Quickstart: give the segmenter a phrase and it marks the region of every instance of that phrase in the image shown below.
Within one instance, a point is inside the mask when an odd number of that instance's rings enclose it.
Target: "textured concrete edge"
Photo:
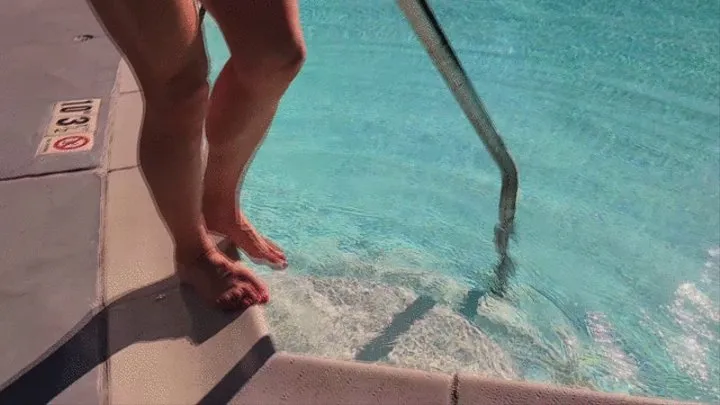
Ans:
[[[496,404],[549,404],[558,405],[562,404],[613,405],[656,405],[691,404],[687,402],[681,402],[658,398],[651,398],[601,392],[585,389],[521,381],[513,381],[490,378],[464,373],[455,374],[457,405],[469,405],[479,403],[491,405]]]
[[[337,402],[339,398],[360,403],[444,403],[453,405],[478,403],[497,404],[531,403],[536,404],[621,404],[625,405],[682,404],[674,401],[611,394],[587,390],[525,382],[500,380],[462,373],[451,374],[426,372],[377,364],[334,360],[281,352],[270,355],[248,376],[245,384],[232,402],[247,404],[300,403],[328,404]],[[109,146],[104,158],[104,168],[108,167],[108,160],[113,152],[113,137],[125,135],[114,134],[112,120],[140,120],[139,116],[123,117],[116,111],[117,101],[122,95],[139,91],[125,60],[120,61],[111,99],[106,141]],[[101,236],[101,284],[98,288],[102,294],[103,305],[107,304],[104,288],[105,270],[104,254],[106,247],[107,182],[109,177],[103,173]],[[268,326],[260,308],[260,315],[252,318],[252,336],[243,335],[258,344],[268,337]],[[109,403],[111,370],[107,361],[104,366],[103,379],[100,383],[105,403]],[[254,349],[250,348],[245,354],[252,357]]]
[[[107,207],[107,203],[106,199],[107,193],[107,176],[104,169],[99,172],[100,182],[100,196],[99,207],[100,213],[99,224],[98,273],[96,289],[96,295],[99,299],[98,307],[102,309],[107,308],[106,303],[104,287],[105,270],[104,265],[105,235],[105,226]],[[105,361],[98,366],[98,376],[97,387],[98,395],[103,405],[108,404],[108,391],[109,363]],[[99,354],[107,359],[107,342],[102,342],[101,349],[106,352]],[[107,320],[100,327],[104,329],[102,338],[106,338],[108,329]],[[106,164],[107,154],[106,152],[101,163],[104,167]],[[109,135],[108,130],[105,134]],[[111,127],[108,124],[107,128]]]
[[[96,291],[99,298],[101,308],[107,308],[105,288],[105,276],[106,225],[107,219],[107,198],[108,180],[107,171],[109,166],[110,152],[110,148],[112,144],[113,128],[114,119],[116,118],[116,105],[117,99],[120,93],[119,85],[121,72],[120,67],[124,60],[121,58],[118,69],[115,76],[115,80],[108,99],[107,115],[103,129],[104,133],[104,137],[103,152],[101,157],[99,174],[101,179],[100,202],[99,246],[98,253],[99,273],[97,279]],[[101,404],[105,405],[109,403],[109,361],[105,361],[99,367],[99,375],[97,383],[98,395],[101,400]],[[103,325],[107,332],[108,325]],[[101,355],[107,355],[106,352]]]
[[[431,404],[435,405],[455,403],[452,398],[452,377],[446,374],[421,371],[378,364],[336,360],[283,352],[279,352],[270,358],[266,363],[239,392],[231,402],[244,405],[299,404],[313,404],[317,405],[342,403],[363,404]]]
[[[477,404],[498,405],[528,404],[569,405],[581,404],[596,405],[655,405],[688,404],[683,402],[606,393],[588,390],[526,382],[502,380],[463,373],[449,374],[422,371],[369,363],[334,360],[283,352],[279,352],[270,358],[267,362],[241,390],[232,402],[251,405],[258,404],[266,405],[288,403],[324,405],[340,403],[369,404],[434,404],[467,405]]]

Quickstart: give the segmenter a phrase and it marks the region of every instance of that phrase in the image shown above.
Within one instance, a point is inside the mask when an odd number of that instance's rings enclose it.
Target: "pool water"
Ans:
[[[465,364],[488,362],[498,366],[506,377],[592,387],[601,390],[701,401],[720,401],[720,336],[720,3],[714,1],[577,0],[437,1],[430,2],[519,167],[521,188],[515,241],[510,248],[517,267],[506,299],[486,297],[479,301],[476,315],[462,317],[458,305],[466,291],[488,285],[496,257],[492,242],[500,184],[498,171],[394,2],[377,0],[330,2],[303,1],[300,6],[310,57],[286,96],[268,138],[249,172],[241,200],[257,227],[286,248],[291,261],[289,276],[311,277],[315,287],[334,280],[350,283],[331,291],[370,295],[356,301],[340,299],[332,310],[325,308],[326,328],[360,328],[373,315],[383,322],[410,299],[392,290],[432,296],[444,308],[435,330],[427,329],[406,351],[430,362],[433,356],[420,353],[433,342],[466,339],[463,350],[473,355]],[[206,34],[214,78],[229,55],[214,21],[206,20]],[[275,306],[302,305],[275,291]],[[331,344],[340,351],[361,343],[337,341]],[[477,353],[469,336],[477,336],[485,349]],[[308,316],[306,330],[324,322]]]

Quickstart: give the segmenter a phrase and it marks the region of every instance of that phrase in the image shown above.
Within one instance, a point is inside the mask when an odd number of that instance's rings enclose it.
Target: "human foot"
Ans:
[[[281,270],[287,268],[287,260],[283,250],[270,240],[259,233],[252,225],[242,212],[228,216],[219,215],[210,208],[205,208],[205,220],[209,231],[226,236],[240,249],[247,255],[250,260],[257,264],[267,265],[272,268],[277,270]]]
[[[253,305],[267,303],[269,299],[269,292],[266,285],[248,268],[238,262],[234,262],[217,249],[213,249],[207,253],[193,260],[187,260],[177,259],[177,273],[181,282],[192,287],[199,296],[205,301],[224,310],[243,310]]]

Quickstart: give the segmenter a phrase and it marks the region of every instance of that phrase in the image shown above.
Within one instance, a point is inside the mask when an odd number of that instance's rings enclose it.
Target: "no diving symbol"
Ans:
[[[53,143],[53,147],[58,150],[63,151],[70,151],[74,150],[79,149],[85,146],[90,142],[90,138],[86,136],[78,135],[64,137],[59,139]]]

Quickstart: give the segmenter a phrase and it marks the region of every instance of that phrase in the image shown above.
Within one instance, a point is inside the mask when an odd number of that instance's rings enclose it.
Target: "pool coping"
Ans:
[[[666,404],[683,402],[612,394],[573,388],[518,381],[508,381],[464,373],[445,374],[375,364],[327,359],[275,351],[262,308],[254,307],[232,319],[218,321],[220,326],[203,340],[163,339],[169,337],[177,338],[192,326],[197,305],[175,293],[177,285],[172,283],[171,243],[150,199],[138,168],[136,150],[142,112],[142,95],[126,62],[120,61],[111,103],[107,137],[109,141],[108,171],[102,223],[104,236],[102,241],[104,297],[110,312],[118,314],[109,320],[108,344],[112,354],[107,361],[106,390],[108,403],[223,403],[268,404],[280,403],[429,404]],[[168,311],[183,311],[174,330],[155,333],[150,338],[120,337],[131,323],[156,322]],[[138,333],[139,326],[135,325],[129,328]],[[155,289],[145,290],[148,285],[156,285]],[[118,340],[119,350],[112,350]],[[149,363],[153,367],[140,367]]]

